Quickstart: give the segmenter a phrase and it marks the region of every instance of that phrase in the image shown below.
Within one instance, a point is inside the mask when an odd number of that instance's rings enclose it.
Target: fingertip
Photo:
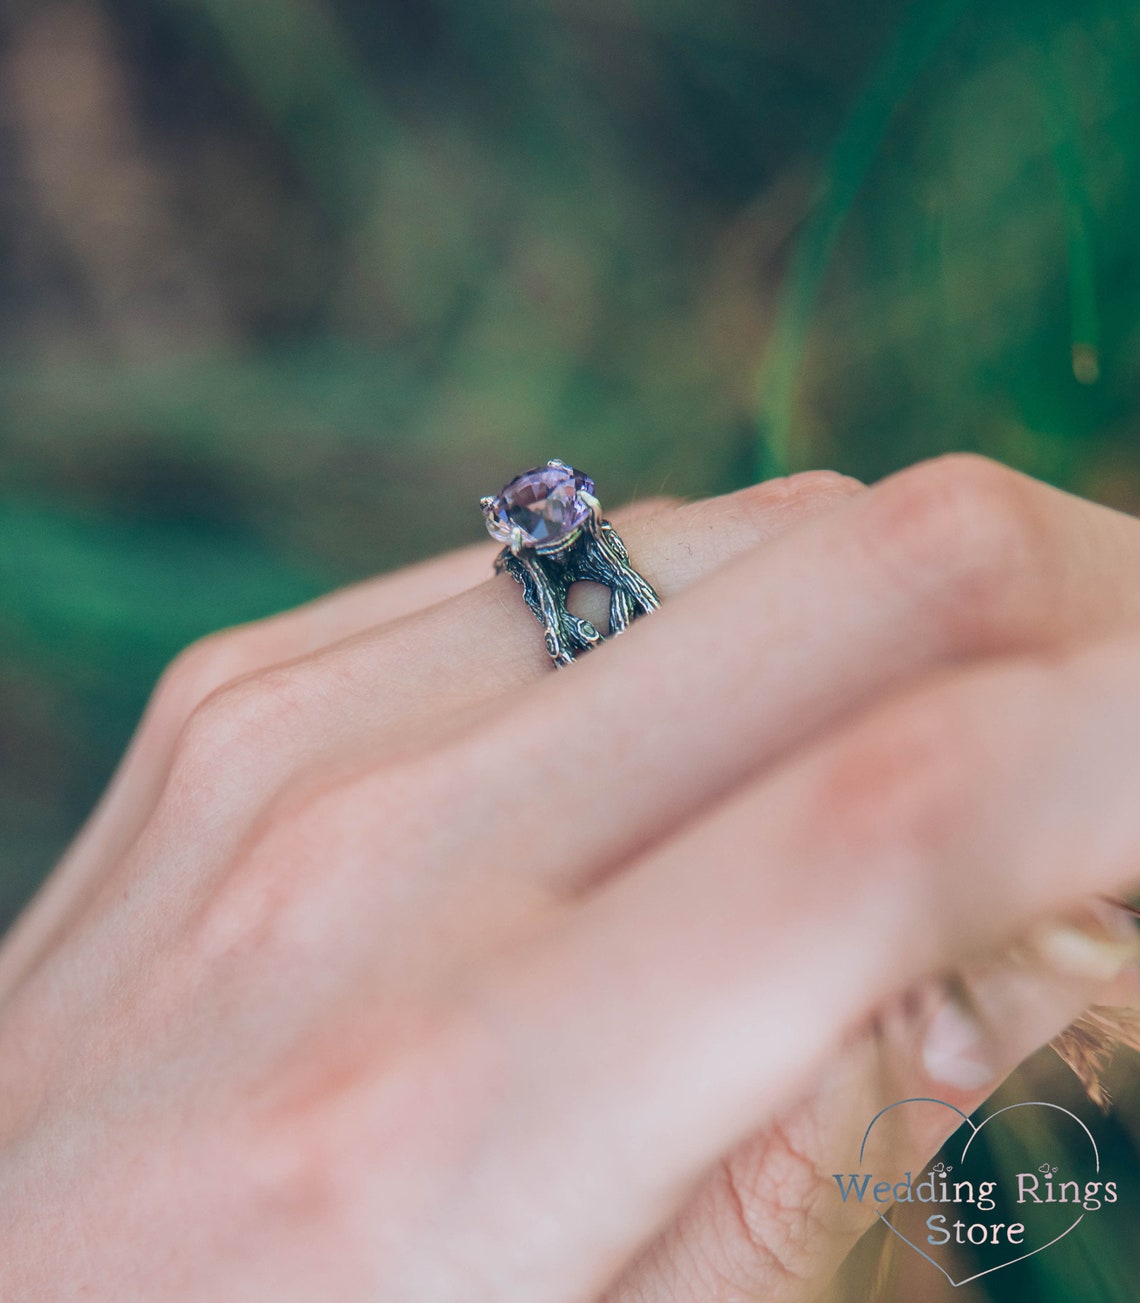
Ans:
[[[1127,941],[1094,909],[1038,923],[1000,956],[961,975],[937,984],[939,995],[925,1017],[918,1055],[930,1088],[968,1093],[991,1089],[1034,1052],[1061,1033],[1091,1005],[1108,1002],[1136,971],[1137,949],[1134,937]]]

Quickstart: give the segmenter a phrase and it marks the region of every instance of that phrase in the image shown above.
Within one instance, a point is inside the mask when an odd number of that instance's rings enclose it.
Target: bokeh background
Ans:
[[[0,0],[0,929],[51,866],[106,782],[161,667],[193,637],[482,534],[475,500],[521,468],[556,454],[595,473],[609,503],[646,492],[705,494],[788,469],[827,464],[868,479],[940,450],[976,449],[1124,509],[1139,505],[1140,263],[1140,5],[1128,0],[247,0]],[[1137,1292],[1082,1293],[1078,1260],[1071,1295],[1055,1269],[1015,1298],[1137,1298]]]

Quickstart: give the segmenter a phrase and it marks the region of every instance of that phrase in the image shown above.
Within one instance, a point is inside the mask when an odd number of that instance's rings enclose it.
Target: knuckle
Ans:
[[[297,662],[257,671],[224,684],[210,693],[195,707],[184,729],[187,738],[214,748],[240,747],[244,745],[261,746],[292,721],[314,693],[314,674],[311,662]]]
[[[243,845],[202,892],[186,924],[187,946],[199,971],[214,971],[220,963],[291,963],[308,957],[297,954],[299,930],[296,925],[304,910],[305,846],[313,828],[302,810],[297,817],[254,828],[243,840]]]
[[[828,469],[814,469],[760,482],[730,495],[721,501],[736,507],[744,514],[753,515],[757,514],[807,512],[825,508],[851,496],[863,488],[857,480]]]
[[[240,1145],[241,1171],[244,1184],[242,1207],[260,1229],[268,1225],[283,1228],[292,1233],[302,1232],[310,1242],[341,1221],[347,1196],[340,1158],[319,1128],[307,1121],[272,1134],[260,1132]]]
[[[931,600],[946,615],[950,630],[966,641],[983,641],[999,618],[1007,628],[1016,625],[1019,614],[1028,610],[1041,575],[1046,533],[1031,481],[1000,464],[972,454],[954,454],[907,469],[876,488],[875,508],[870,512],[867,538],[876,560],[911,593]]]
[[[828,470],[814,470],[762,482],[725,495],[667,505],[643,516],[623,517],[623,533],[627,519],[631,527],[625,535],[633,553],[641,556],[646,548],[655,555],[651,579],[665,596],[701,578],[718,565],[734,560],[750,548],[770,542],[787,529],[838,504],[863,488],[857,481]]]
[[[812,470],[755,484],[724,496],[685,503],[674,509],[671,522],[676,532],[672,547],[691,551],[695,539],[699,539],[700,555],[713,563],[731,559],[747,548],[769,542],[789,527],[837,505],[863,488],[858,482],[832,471]]]
[[[830,469],[818,468],[794,473],[775,481],[769,481],[790,501],[846,498],[861,490],[863,485],[854,478]]]
[[[1064,663],[1011,662],[921,692],[889,706],[884,712],[856,727],[822,765],[808,801],[805,836],[845,878],[858,865],[860,892],[888,891],[913,911],[917,930],[932,922],[941,929],[938,939],[952,953],[951,941],[968,935],[977,922],[969,886],[973,877],[955,870],[972,862],[973,829],[987,825],[1001,802],[1024,783],[1024,770],[1032,757],[1049,752],[1058,685],[1065,672]],[[989,898],[997,908],[1003,884],[988,880]]]
[[[167,729],[181,727],[198,704],[224,684],[249,671],[245,640],[240,634],[227,631],[208,635],[194,642],[179,653],[163,672],[151,696],[148,714],[157,724]]]
[[[262,770],[267,771],[287,752],[286,743],[296,732],[304,708],[320,690],[321,669],[313,661],[298,661],[261,670],[222,683],[193,705],[175,737],[164,795],[165,801],[201,809],[204,803],[223,805],[227,793],[246,790],[250,776]]]
[[[408,997],[379,1012],[373,1000],[342,1005],[331,1011],[317,1048],[311,1035],[297,1039],[275,1062],[272,1082],[244,1113],[244,1148],[250,1159],[245,1169],[257,1204],[274,1216],[299,1225],[332,1224],[342,1235],[348,1224],[342,1210],[359,1205],[364,1187],[375,1184],[375,1171],[404,1157],[413,1165],[428,1206],[432,1187],[445,1191],[455,1183],[455,1169],[494,1125],[501,1080],[501,1056],[455,1004],[423,997]],[[391,1226],[394,1240],[412,1227]],[[420,1216],[414,1201],[402,1215]]]
[[[193,948],[201,968],[240,957],[276,967],[317,968],[327,961],[327,933],[313,926],[316,914],[327,903],[319,888],[332,869],[344,886],[359,875],[361,892],[348,891],[333,899],[358,914],[366,901],[384,901],[390,911],[407,907],[409,854],[422,859],[422,791],[418,763],[392,760],[332,774],[303,770],[273,784],[254,820],[245,830],[240,847],[204,894],[192,924]],[[399,953],[406,958],[415,941],[409,939]]]
[[[347,872],[346,849],[340,842],[344,825],[342,788],[305,789],[299,781],[284,784],[268,802],[243,837],[241,847],[205,893],[189,929],[199,966],[208,969],[221,960],[259,960],[279,967],[283,964],[320,965],[322,944],[312,930],[313,888],[320,874],[330,863]]]

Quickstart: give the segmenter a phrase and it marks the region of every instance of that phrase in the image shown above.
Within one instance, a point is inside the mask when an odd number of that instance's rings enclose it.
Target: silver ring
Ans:
[[[544,629],[547,650],[556,667],[571,664],[578,654],[625,630],[633,618],[657,608],[661,602],[651,585],[630,565],[626,547],[610,522],[604,520],[591,478],[555,458],[544,466],[521,473],[496,495],[479,500],[490,535],[506,544],[495,560],[495,572],[507,571],[523,588],[525,600]],[[572,585],[584,579],[610,588],[609,633],[604,636],[592,622],[569,613],[565,600]]]

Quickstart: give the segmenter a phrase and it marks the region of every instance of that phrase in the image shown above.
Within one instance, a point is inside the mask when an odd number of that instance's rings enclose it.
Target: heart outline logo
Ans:
[[[971,1133],[961,1152],[959,1163],[964,1161],[973,1142],[984,1128],[997,1117],[1017,1109],[1029,1107],[1046,1107],[1063,1113],[1074,1121],[1086,1135],[1093,1152],[1095,1174],[1100,1174],[1099,1150],[1090,1130],[1080,1118],[1064,1107],[1047,1101],[1023,1101],[1001,1107],[976,1126],[966,1113],[946,1101],[932,1097],[913,1097],[897,1101],[881,1109],[869,1123],[860,1146],[859,1162],[862,1167],[867,1143],[872,1130],[881,1117],[893,1109],[909,1103],[932,1103],[942,1105],[958,1115],[970,1128]],[[1045,1244],[1017,1257],[985,1269],[961,1280],[955,1280],[944,1267],[901,1232],[883,1211],[876,1210],[876,1215],[896,1237],[933,1265],[954,1288],[973,1282],[984,1276],[1032,1257],[1059,1242],[1080,1224],[1086,1214],[1082,1212],[1066,1229]]]

